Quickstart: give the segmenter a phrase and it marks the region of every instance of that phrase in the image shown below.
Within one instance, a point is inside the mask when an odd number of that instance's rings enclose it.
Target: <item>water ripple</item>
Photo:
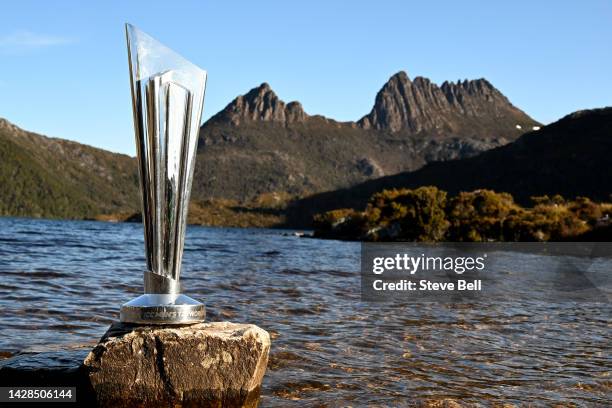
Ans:
[[[188,227],[182,281],[189,294],[206,302],[210,319],[256,323],[270,332],[274,342],[263,387],[262,406],[348,405],[403,406],[412,402],[449,398],[488,405],[511,403],[519,405],[606,405],[612,391],[610,345],[610,307],[606,304],[571,303],[544,303],[536,301],[459,304],[372,304],[360,302],[359,261],[360,245],[353,243],[301,239],[270,230]],[[56,221],[0,218],[0,317],[4,326],[0,340],[0,359],[22,350],[43,345],[89,343],[101,336],[112,320],[117,319],[120,305],[141,292],[144,263],[142,229],[138,224]],[[529,291],[529,287],[508,287],[508,290]],[[501,273],[512,273],[511,264]]]

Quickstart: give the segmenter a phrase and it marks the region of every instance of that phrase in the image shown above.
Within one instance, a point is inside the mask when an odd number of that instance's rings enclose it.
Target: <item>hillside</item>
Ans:
[[[128,156],[109,152],[66,140],[51,138],[22,130],[4,119],[0,119],[0,215],[27,216],[54,218],[77,218],[92,217],[100,213],[119,212],[135,212],[139,205],[139,198],[137,194],[137,177],[135,161]]]
[[[520,203],[526,204],[531,196],[560,194],[565,197],[585,196],[599,200],[608,200],[612,191],[612,162],[609,157],[612,150],[612,108],[575,112],[550,125],[524,135],[513,143],[482,153],[475,157],[451,161],[431,163],[419,170],[371,180],[348,188],[319,194],[294,202],[288,213],[289,222],[298,225],[308,224],[313,214],[339,208],[353,208],[362,209],[371,195],[384,189],[403,188],[413,188],[429,185],[435,186],[452,194],[484,188],[509,193]]]

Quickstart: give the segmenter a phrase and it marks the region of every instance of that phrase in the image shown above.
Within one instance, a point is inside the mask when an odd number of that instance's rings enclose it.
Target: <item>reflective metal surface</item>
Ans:
[[[201,303],[187,296],[179,294],[144,294],[123,305],[121,309],[120,316],[121,321],[125,322],[147,324],[183,324],[201,322],[205,320],[205,306]]]
[[[139,30],[127,23],[126,29],[137,152],[143,202],[142,208],[147,266],[145,274],[145,294],[179,295],[179,281],[189,200],[192,182],[207,73]],[[139,298],[122,306],[121,321],[137,323],[150,323],[151,318],[143,318],[141,313],[134,312],[135,308],[149,309],[159,306],[160,315],[153,321],[165,323],[184,323],[185,319],[178,317],[174,318],[169,309],[184,310],[183,304],[175,304],[175,298],[153,296]],[[187,305],[192,306],[193,299],[189,299]],[[186,296],[181,295],[177,299],[185,300]],[[203,312],[198,314],[203,321]]]

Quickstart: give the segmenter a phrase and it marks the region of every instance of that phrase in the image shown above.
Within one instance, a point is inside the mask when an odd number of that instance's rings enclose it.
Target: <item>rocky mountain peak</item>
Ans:
[[[450,104],[456,107],[459,111],[477,116],[482,109],[479,109],[477,105],[483,102],[487,102],[499,107],[505,106],[512,107],[508,99],[488,81],[483,78],[473,80],[458,80],[457,83],[445,81],[440,88]]]
[[[244,95],[241,95],[236,98],[213,118],[218,120],[227,121],[236,126],[248,122],[271,122],[280,123],[286,125],[298,122],[303,122],[307,117],[300,103],[295,101],[287,104],[279,98],[271,88],[269,84],[264,82],[257,87],[252,89]]]
[[[378,93],[372,111],[358,122],[358,125],[366,129],[375,129],[393,132],[406,131],[413,133],[428,131],[438,132],[464,130],[471,120],[476,127],[481,126],[474,119],[486,117],[488,121],[502,116],[507,122],[503,124],[510,129],[512,121],[535,123],[532,119],[512,105],[507,98],[485,79],[444,82],[441,87],[423,77],[416,77],[412,82],[404,71],[400,71],[391,77]]]
[[[393,81],[402,82],[410,82],[410,80],[406,72],[402,70],[403,71],[400,71],[391,76],[388,82],[395,82]]]

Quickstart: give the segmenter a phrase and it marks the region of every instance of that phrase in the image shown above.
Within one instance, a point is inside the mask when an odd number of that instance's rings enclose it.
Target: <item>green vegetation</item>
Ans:
[[[0,216],[17,216],[72,219],[93,219],[102,221],[119,222],[128,220],[140,221],[139,209],[141,200],[138,188],[138,178],[136,160],[128,156],[109,152],[66,140],[50,138],[22,130],[0,118]],[[216,198],[207,198],[195,189],[191,203],[188,223],[205,225],[243,227],[273,227],[285,224],[284,210],[288,202],[296,198],[285,192],[260,193],[247,200]],[[222,175],[218,175],[222,180],[227,178]]]
[[[19,129],[8,122],[0,119],[0,216],[20,216],[54,218],[90,218],[102,213],[121,212],[134,212],[139,204],[136,167],[135,161],[128,156],[109,152],[65,140],[49,138]]]
[[[588,236],[594,236],[593,232],[609,228],[609,216],[612,212],[612,203],[596,203],[585,197],[579,197],[571,202],[558,195],[552,197],[544,196],[532,198],[533,207],[523,207],[514,202],[510,194],[484,190],[460,193],[448,199],[447,193],[435,187],[428,186],[415,189],[398,189],[386,190],[372,195],[365,210],[341,209],[325,212],[314,217],[315,237],[375,241],[466,241],[471,242],[494,241],[554,241],[578,239]]]
[[[443,239],[448,223],[445,216],[445,209],[447,193],[434,187],[424,187],[416,190],[397,190],[385,191],[373,195],[368,206],[369,210],[367,220],[374,223],[386,220],[397,220],[397,225],[396,229],[401,230],[406,236],[410,236],[419,241],[437,241]]]

